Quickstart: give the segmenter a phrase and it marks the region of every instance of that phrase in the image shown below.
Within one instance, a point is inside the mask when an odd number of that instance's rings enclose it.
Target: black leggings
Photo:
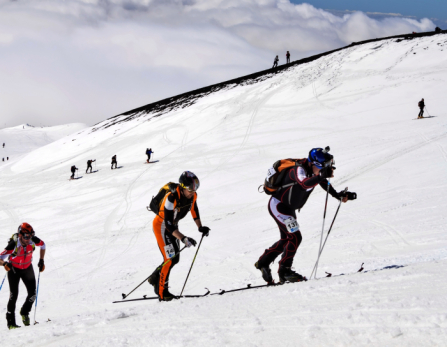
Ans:
[[[28,294],[24,303],[21,310],[21,314],[28,314],[31,310],[36,297],[36,281],[34,272],[32,264],[27,268],[22,270],[14,267],[8,273],[8,278],[10,290],[10,296],[7,307],[7,311],[11,313],[15,313],[16,303],[18,298],[19,290],[19,283],[21,278],[24,283]]]

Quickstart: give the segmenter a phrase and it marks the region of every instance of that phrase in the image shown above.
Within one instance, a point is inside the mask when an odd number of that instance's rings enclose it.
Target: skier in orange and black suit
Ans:
[[[166,194],[160,206],[160,210],[153,222],[153,229],[158,245],[163,257],[164,266],[160,269],[157,268],[148,280],[150,284],[154,286],[155,293],[158,295],[160,301],[169,301],[175,298],[175,295],[171,294],[168,289],[169,276],[171,269],[180,261],[180,240],[184,243],[186,247],[196,246],[196,240],[186,236],[179,231],[178,223],[182,219],[190,212],[199,230],[204,236],[208,236],[210,229],[202,225],[197,204],[197,190],[200,184],[196,175],[188,171],[184,171],[179,179],[179,184],[175,191]],[[172,259],[171,261],[166,261]]]

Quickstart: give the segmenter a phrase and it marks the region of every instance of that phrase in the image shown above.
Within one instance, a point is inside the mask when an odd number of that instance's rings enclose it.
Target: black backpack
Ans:
[[[164,198],[169,192],[176,194],[177,186],[178,188],[179,184],[171,182],[169,182],[163,186],[155,197],[153,196],[149,205],[147,208],[148,210],[153,212],[157,215],[159,214],[160,208]]]
[[[272,195],[276,193],[280,189],[294,185],[295,183],[291,183],[287,185],[282,186],[281,184],[287,172],[292,168],[302,165],[306,159],[289,159],[277,160],[269,170],[268,170],[266,178],[263,185],[259,185],[258,190],[260,193],[259,187],[263,186],[263,191],[268,195]]]

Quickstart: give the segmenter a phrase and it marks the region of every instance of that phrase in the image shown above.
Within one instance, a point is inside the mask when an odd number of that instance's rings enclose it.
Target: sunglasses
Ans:
[[[183,184],[180,184],[180,186],[190,192],[195,192],[197,191],[188,187]]]
[[[32,238],[33,236],[32,234],[20,232],[20,235],[26,240],[28,240]]]

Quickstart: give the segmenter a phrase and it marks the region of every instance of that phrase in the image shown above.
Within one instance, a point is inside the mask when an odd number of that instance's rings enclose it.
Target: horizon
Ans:
[[[0,101],[1,129],[25,123],[43,126],[81,122],[90,126],[131,109],[193,90],[270,68],[275,55],[279,55],[281,66],[287,49],[291,52],[291,61],[345,46],[352,42],[416,31],[429,31],[434,29],[434,23],[428,19],[419,20],[391,17],[375,19],[360,12],[350,13],[341,17],[307,3],[295,4],[285,0],[256,1],[250,0],[239,1],[230,9],[218,0],[210,1],[198,0],[191,4],[133,1],[133,8],[124,0],[105,5],[101,2],[71,1],[69,6],[56,0],[46,0],[44,4],[26,0],[18,2],[3,1],[0,5],[0,72],[3,77],[0,81]]]

